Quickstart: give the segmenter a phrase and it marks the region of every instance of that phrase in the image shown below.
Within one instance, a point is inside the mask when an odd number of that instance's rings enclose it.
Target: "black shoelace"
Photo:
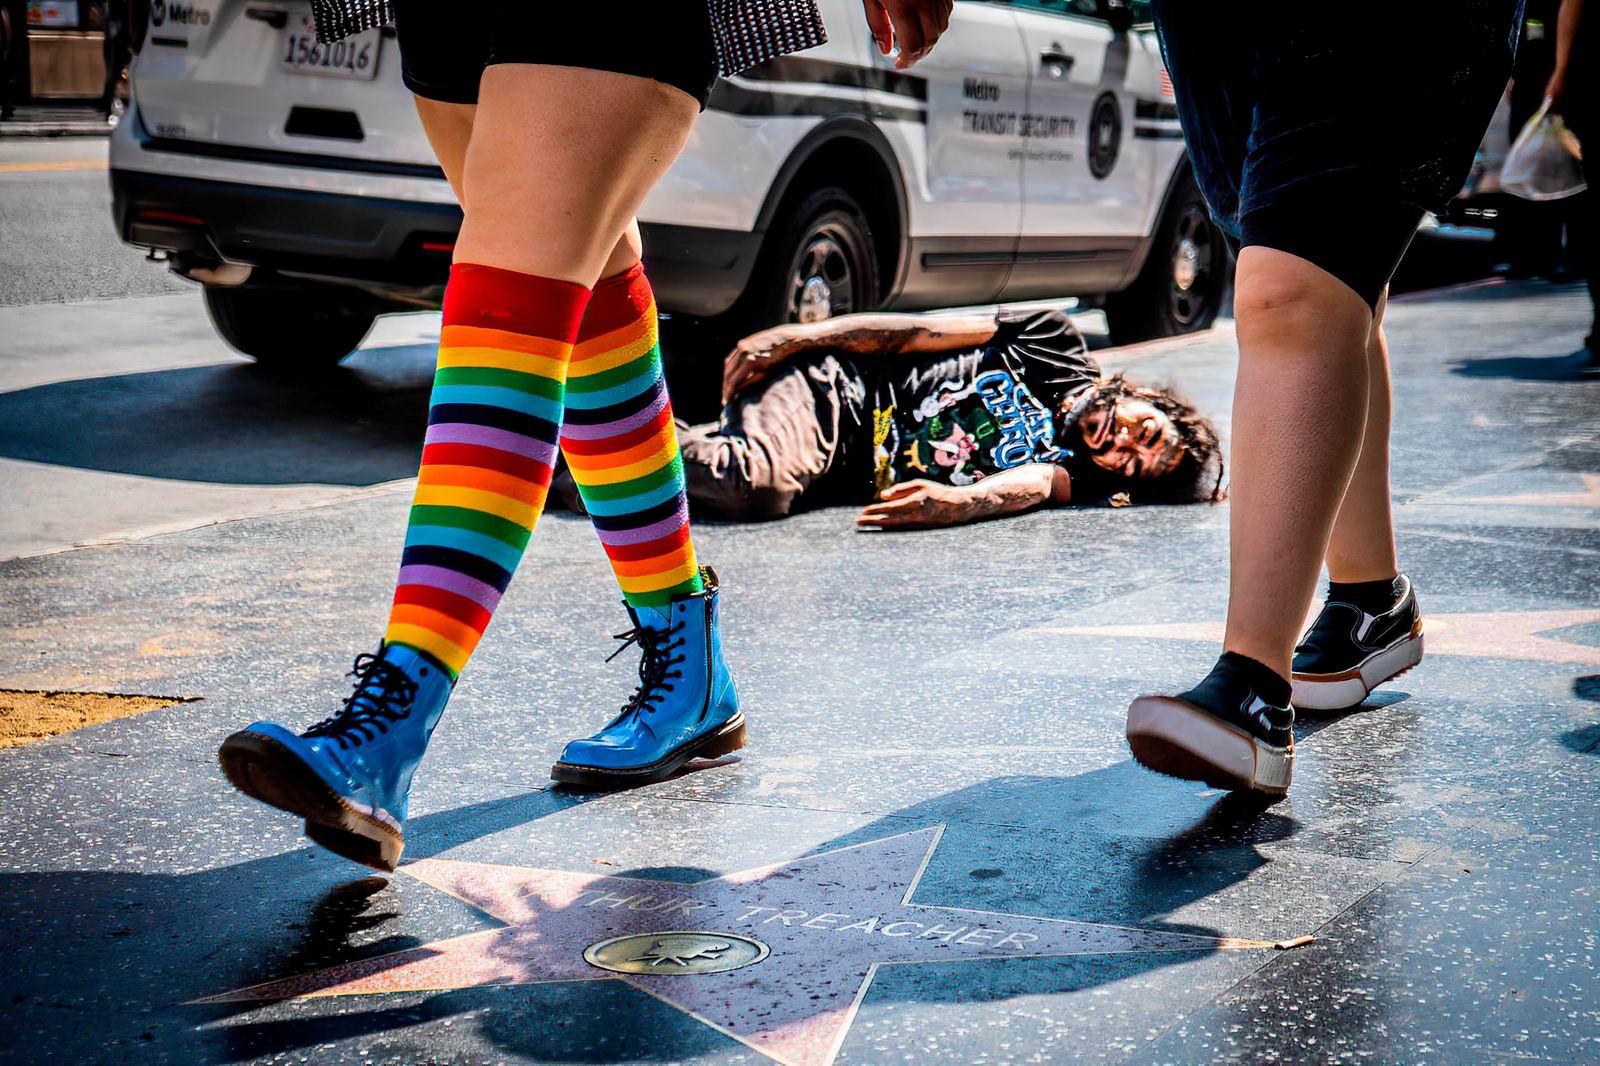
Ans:
[[[605,661],[610,662],[632,645],[638,645],[642,652],[639,668],[640,684],[628,703],[621,708],[620,716],[641,712],[654,712],[657,702],[664,699],[668,688],[666,681],[682,677],[682,671],[670,669],[685,662],[685,656],[671,654],[684,646],[684,638],[677,636],[685,627],[685,623],[680,622],[663,631],[639,626],[613,637],[623,642]]]
[[[337,741],[341,749],[368,741],[387,731],[390,723],[406,717],[417,694],[417,683],[399,667],[373,653],[362,653],[355,658],[353,669],[346,675],[356,679],[353,694],[345,698],[340,711],[307,729],[303,735],[328,737]]]

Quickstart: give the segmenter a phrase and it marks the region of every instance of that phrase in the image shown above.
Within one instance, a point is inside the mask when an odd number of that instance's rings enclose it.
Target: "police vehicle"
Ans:
[[[723,334],[871,308],[913,309],[1072,295],[1104,308],[1115,340],[1124,341],[1195,331],[1211,324],[1223,296],[1228,258],[1188,172],[1169,81],[1140,7],[1095,0],[957,0],[948,32],[928,59],[903,72],[875,51],[856,0],[821,0],[830,42],[720,81],[683,154],[642,207],[647,263],[663,311],[721,325]],[[133,107],[113,135],[110,161],[115,221],[121,235],[202,284],[213,322],[230,345],[260,361],[290,367],[336,362],[356,347],[378,313],[437,305],[461,215],[404,90],[393,29],[373,30],[327,47],[315,43],[308,4],[290,0],[154,0],[132,73]]]

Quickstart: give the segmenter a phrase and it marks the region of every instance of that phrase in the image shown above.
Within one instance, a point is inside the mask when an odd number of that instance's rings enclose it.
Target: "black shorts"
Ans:
[[[444,4],[436,0],[397,0],[395,17],[404,83],[418,96],[447,103],[476,104],[481,76],[487,66],[510,63],[573,67],[608,71],[650,79],[681,89],[704,107],[719,69],[707,0],[661,0],[620,5],[596,2],[550,4],[540,0],[495,0],[479,5]]]
[[[1521,23],[1522,0],[1396,0],[1379,10],[1348,4],[1295,4],[1242,0],[1220,19],[1214,6],[1187,0],[1155,0],[1155,16],[1197,185],[1232,247],[1259,245],[1292,253],[1323,267],[1374,306],[1411,240],[1424,211],[1438,211],[1460,191],[1508,76]]]

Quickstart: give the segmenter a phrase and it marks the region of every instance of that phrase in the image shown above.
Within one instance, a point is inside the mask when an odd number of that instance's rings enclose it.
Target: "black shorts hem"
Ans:
[[[478,96],[477,86],[465,87],[458,85],[444,85],[427,82],[414,76],[402,69],[402,80],[406,87],[416,96],[443,103],[470,105],[477,103]]]
[[[482,75],[490,65],[519,64],[597,70],[655,81],[686,93],[704,109],[718,72],[718,60],[707,0],[664,0],[636,11],[629,33],[621,37],[614,32],[617,15],[598,7],[554,17],[542,4],[529,3],[494,5],[484,21],[467,22],[452,7],[427,0],[398,0],[395,22],[405,84],[419,96],[448,103],[476,104]]]
[[[1301,257],[1343,282],[1375,310],[1390,280],[1413,239],[1425,210],[1398,197],[1380,199],[1341,197],[1331,190],[1314,198],[1286,197],[1252,210],[1240,218],[1239,248],[1254,246],[1269,248]]]
[[[700,110],[704,112],[714,82],[715,72],[703,82],[669,74],[652,74],[633,69],[623,69],[621,64],[607,65],[596,62],[537,63],[508,60],[493,60],[485,67],[510,64],[562,67],[577,69],[597,70],[650,80],[683,92],[695,100]],[[478,86],[448,85],[424,81],[403,70],[402,79],[407,88],[417,96],[444,103],[472,105],[478,103],[479,93]]]

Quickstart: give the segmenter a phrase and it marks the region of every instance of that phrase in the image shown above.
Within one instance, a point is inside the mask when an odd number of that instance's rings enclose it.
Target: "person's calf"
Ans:
[[[1260,661],[1287,678],[1292,650],[1312,597],[1337,510],[1356,463],[1365,424],[1368,378],[1366,347],[1371,314],[1354,291],[1304,259],[1269,249],[1248,246],[1241,255],[1236,309],[1241,357],[1234,402],[1230,541],[1231,573],[1226,648]]]

